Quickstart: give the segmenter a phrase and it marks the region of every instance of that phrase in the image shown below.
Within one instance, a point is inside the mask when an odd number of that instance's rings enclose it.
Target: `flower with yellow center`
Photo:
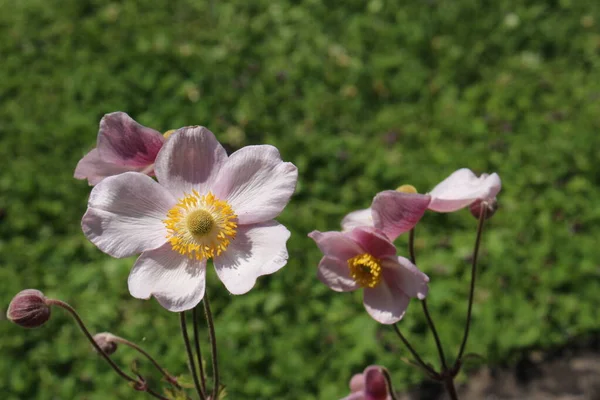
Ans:
[[[297,179],[297,169],[293,164],[282,161],[277,149],[268,145],[244,147],[229,156],[211,132],[203,127],[186,127],[170,132],[154,163],[157,181],[141,173],[130,172],[106,178],[92,189],[87,211],[82,220],[82,227],[87,238],[103,251],[115,257],[127,257],[141,252],[129,276],[128,285],[133,297],[146,299],[153,296],[169,311],[180,312],[195,307],[204,296],[207,260],[211,260],[219,278],[232,294],[243,294],[251,289],[259,276],[274,273],[286,264],[288,256],[286,243],[291,233],[274,219],[284,208],[294,191]]]
[[[316,243],[324,255],[319,264],[318,271],[318,278],[333,290],[341,292],[363,288],[365,309],[377,321],[386,324],[393,324],[402,318],[411,298],[423,299],[427,295],[429,278],[419,270],[406,258],[397,256],[395,247],[382,231],[368,227],[358,227],[349,232],[325,232],[313,231],[309,235]]]

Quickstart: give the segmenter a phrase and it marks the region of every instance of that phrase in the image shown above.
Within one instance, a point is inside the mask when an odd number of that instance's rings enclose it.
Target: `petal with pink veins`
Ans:
[[[222,199],[226,199],[237,215],[240,224],[250,224],[262,222],[273,219],[279,215],[287,204],[295,190],[298,176],[297,168],[291,163],[282,161],[279,152],[275,147],[268,145],[261,145],[257,146],[247,146],[233,153],[229,158],[220,172],[215,188],[215,195]]]
[[[237,295],[246,293],[255,285],[256,279],[260,276],[274,273],[280,269],[287,263],[288,255],[286,243],[290,236],[290,232],[282,225],[275,221],[269,221],[259,224],[240,226],[235,239],[230,243],[228,248],[221,255],[214,257],[214,264],[218,276],[228,290],[233,294]]]
[[[429,195],[433,198],[428,208],[434,211],[441,212],[451,212],[456,211],[469,205],[479,199],[493,199],[499,192],[501,188],[501,181],[499,176],[495,173],[489,175],[483,174],[478,178],[470,169],[463,168],[456,171],[432,189]]]
[[[206,260],[191,259],[172,250],[170,242],[157,249],[144,252],[137,260],[130,273],[128,280],[129,291],[134,298],[147,299],[153,296],[166,309],[173,312],[181,312],[194,308],[202,299],[205,292],[206,270]]]
[[[339,259],[345,261],[364,252],[364,250],[354,241],[345,234],[336,231],[320,232],[315,230],[307,235],[315,241],[322,253],[326,256]]]
[[[371,207],[366,209],[364,209],[351,212],[344,217],[341,223],[342,229],[343,232],[349,231],[357,227],[370,227],[374,226]]]
[[[394,245],[383,232],[374,228],[364,227],[360,227],[353,230],[348,235],[361,246],[365,250],[364,252],[368,253],[377,258],[384,258],[394,256],[396,255],[396,248]]]
[[[178,198],[183,197],[187,194],[191,194],[193,189],[197,190],[201,195],[211,191],[219,171],[225,163],[227,159],[226,151],[217,140],[212,132],[206,128],[201,126],[180,128],[171,134],[156,158],[155,167],[155,173],[159,182]]]
[[[402,291],[395,288],[390,288],[385,280],[382,280],[375,288],[364,288],[364,297],[363,301],[366,309],[373,319],[383,324],[393,324],[401,320],[405,313],[409,303],[410,297]]]
[[[111,256],[119,258],[126,257],[162,246],[166,242],[167,230],[162,220],[166,218],[168,210],[175,204],[175,200],[169,192],[148,176],[135,172],[127,172],[122,174],[106,178],[93,188],[88,203],[88,209],[82,219],[82,228],[85,236],[101,250]]]
[[[162,134],[155,130],[144,126],[138,123],[124,112],[115,112],[106,115],[102,118],[98,135],[97,146],[101,159],[106,162],[137,168],[144,168],[154,163],[155,159],[165,140]]]
[[[405,193],[389,190],[377,194],[373,200],[372,207],[374,226],[382,230],[391,240],[395,240],[401,234],[411,230],[419,221],[427,210],[428,206],[431,201],[431,197],[426,195],[410,193]]]
[[[342,292],[350,291],[358,289],[360,286],[350,277],[350,270],[347,261],[335,258],[325,256],[321,260],[318,267],[318,278],[325,284],[335,291]]]
[[[78,162],[73,176],[77,179],[87,179],[89,184],[93,186],[97,184],[102,180],[109,176],[117,175],[124,172],[131,171],[140,171],[144,168],[137,168],[110,163],[102,160],[97,149],[93,149]]]
[[[383,260],[383,274],[386,281],[391,288],[403,291],[407,295],[413,298],[417,298],[421,300],[425,298],[428,292],[429,277],[418,269],[411,261],[403,257],[395,257],[392,259]]]

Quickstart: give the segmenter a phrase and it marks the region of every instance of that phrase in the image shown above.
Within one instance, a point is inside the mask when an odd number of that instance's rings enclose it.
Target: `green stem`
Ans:
[[[206,394],[206,382],[203,364],[200,344],[199,339],[199,331],[198,326],[199,328],[198,314],[197,310],[199,306],[196,306],[193,310],[193,318],[194,336],[195,348],[198,364],[202,390]]]
[[[433,370],[430,366],[425,363],[411,345],[408,341],[400,331],[396,323],[392,325],[396,333],[403,343],[408,349],[411,353],[419,365],[427,374],[431,378],[437,380],[438,376],[437,372]]]
[[[214,324],[209,301],[208,295],[205,291],[205,293],[203,301],[206,319],[208,325],[209,331],[209,336],[211,347],[212,366],[213,372],[213,388],[211,400],[218,400],[219,388],[219,376],[217,354],[217,345]]]
[[[186,319],[185,312],[180,312],[180,324],[183,338],[186,349],[188,360],[189,369],[194,381],[194,385],[198,395],[201,400],[207,400],[204,393],[199,382],[198,377],[196,372],[195,363],[188,335]]]

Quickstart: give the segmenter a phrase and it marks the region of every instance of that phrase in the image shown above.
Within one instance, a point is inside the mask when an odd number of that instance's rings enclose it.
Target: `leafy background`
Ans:
[[[0,303],[2,318],[13,294],[30,286],[75,305],[93,331],[109,331],[141,343],[175,374],[187,373],[177,316],[164,311],[156,302],[132,299],[125,284],[133,259],[113,260],[86,241],[79,228],[90,187],[71,178],[77,161],[93,146],[102,114],[122,109],[143,124],[162,131],[195,123],[208,126],[231,150],[249,144],[271,143],[279,148],[284,159],[295,163],[301,172],[297,192],[280,219],[292,232],[289,264],[278,273],[261,279],[247,296],[230,296],[212,273],[209,277],[217,327],[222,375],[231,399],[330,399],[345,396],[349,377],[373,362],[388,366],[399,389],[420,381],[421,375],[400,361],[407,354],[388,327],[378,325],[364,313],[360,293],[336,294],[316,280],[315,271],[320,254],[306,234],[314,229],[335,231],[346,212],[369,205],[374,193],[409,182],[424,192],[459,167],[498,172],[504,181],[499,210],[485,231],[469,352],[485,355],[489,363],[511,363],[524,349],[546,348],[599,332],[600,210],[596,203],[600,195],[600,2],[433,0],[414,2],[303,0],[160,1],[36,0],[17,2],[0,0]],[[45,327],[29,331],[0,320],[0,391],[3,399],[143,399],[102,364],[65,313],[58,309]],[[419,266],[432,277],[429,304],[451,358],[458,348],[465,311],[475,220],[465,211],[450,215],[427,214],[417,232]],[[436,364],[435,347],[415,301],[400,326],[424,357]],[[124,348],[114,355],[125,368],[138,357]],[[160,385],[150,368],[142,366],[154,385]],[[406,238],[399,239],[399,250],[405,253]]]

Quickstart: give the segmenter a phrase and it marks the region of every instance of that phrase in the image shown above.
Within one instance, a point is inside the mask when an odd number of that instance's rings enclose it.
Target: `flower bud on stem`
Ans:
[[[146,382],[142,378],[138,379],[132,377],[126,373],[117,365],[114,362],[110,357],[93,338],[93,337],[74,308],[65,302],[55,299],[46,299],[46,304],[49,306],[57,306],[64,309],[69,312],[76,321],[81,330],[100,355],[104,358],[117,374],[130,383],[137,390],[143,390],[157,399],[168,400],[168,399],[155,392],[146,386]]]

